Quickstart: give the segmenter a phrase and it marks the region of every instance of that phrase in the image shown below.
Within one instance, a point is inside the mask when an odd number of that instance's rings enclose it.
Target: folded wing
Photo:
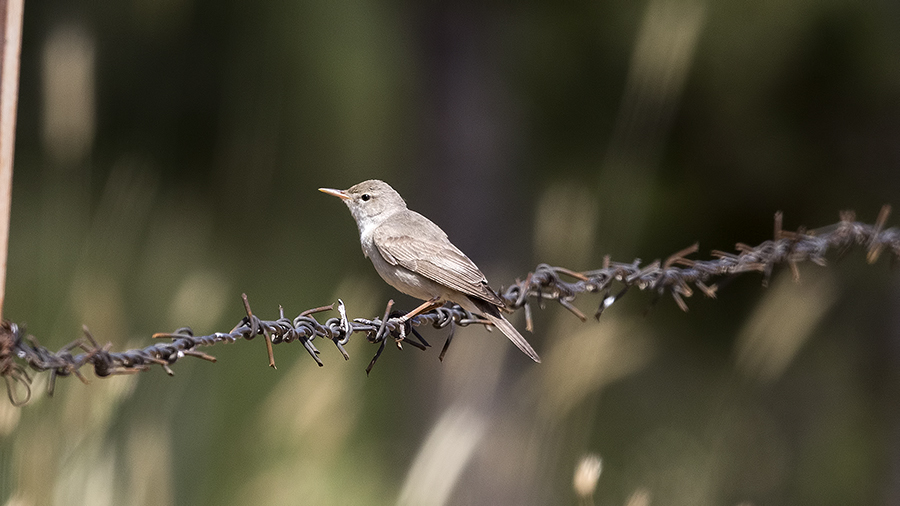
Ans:
[[[376,229],[374,238],[379,252],[388,263],[401,266],[445,286],[462,293],[502,307],[505,303],[489,288],[485,276],[469,258],[451,243],[444,232],[429,220],[415,212],[407,211],[410,215],[409,219],[419,222],[420,227],[415,227],[427,232],[418,237],[411,236],[402,229],[390,226],[382,226]]]

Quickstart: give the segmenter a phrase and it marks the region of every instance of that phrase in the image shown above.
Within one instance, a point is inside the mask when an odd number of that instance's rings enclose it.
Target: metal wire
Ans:
[[[170,366],[183,357],[195,357],[215,362],[215,358],[202,352],[197,348],[264,336],[270,345],[298,341],[319,366],[323,365],[315,340],[331,341],[345,359],[349,357],[344,347],[354,333],[365,334],[368,341],[380,346],[366,369],[369,373],[391,337],[399,349],[405,344],[424,350],[430,346],[414,328],[426,325],[441,328],[452,327],[441,353],[442,358],[452,338],[455,327],[490,323],[454,305],[437,308],[402,323],[398,318],[402,313],[392,312],[393,301],[389,302],[382,318],[349,320],[343,301],[338,300],[338,315],[321,323],[311,315],[335,309],[332,305],[307,310],[290,320],[280,308],[278,320],[262,320],[252,313],[247,296],[242,295],[246,316],[229,332],[195,337],[189,327],[152,336],[171,340],[134,350],[110,352],[111,345],[100,346],[85,326],[84,335],[55,353],[41,346],[33,336],[26,336],[19,325],[9,322],[0,323],[0,374],[6,381],[10,401],[17,406],[27,403],[31,396],[30,379],[25,366],[37,371],[51,371],[47,390],[52,394],[56,378],[73,375],[86,382],[79,369],[90,364],[98,377],[141,372],[159,364],[169,375],[174,374]],[[798,277],[797,263],[808,261],[824,266],[826,253],[836,250],[841,253],[858,246],[866,247],[868,263],[874,263],[883,252],[889,254],[893,265],[900,257],[900,228],[884,228],[891,209],[885,205],[874,224],[856,222],[853,212],[843,212],[837,224],[811,231],[782,231],[782,214],[776,213],[774,238],[754,247],[738,243],[735,253],[712,251],[712,260],[694,260],[685,258],[699,249],[696,244],[672,255],[665,260],[642,265],[640,259],[629,263],[611,262],[607,256],[600,269],[582,272],[540,264],[522,280],[518,280],[500,293],[510,311],[525,309],[527,330],[533,329],[531,302],[555,301],[584,321],[587,317],[571,303],[584,293],[603,293],[595,318],[632,288],[653,293],[657,299],[668,293],[682,310],[688,310],[685,301],[696,289],[708,297],[716,297],[716,281],[749,272],[761,272],[766,285],[776,265],[787,264]],[[274,366],[274,358],[270,355],[270,365]]]

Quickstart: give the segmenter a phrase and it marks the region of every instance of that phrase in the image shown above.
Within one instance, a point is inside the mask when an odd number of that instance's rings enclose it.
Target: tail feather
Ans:
[[[511,340],[513,344],[534,361],[540,363],[541,359],[525,338],[521,335],[509,321],[504,318],[498,306],[488,301],[471,297],[467,297],[461,301],[464,308],[470,311],[478,312],[487,318],[496,327]]]
[[[536,352],[527,341],[515,328],[511,323],[498,313],[497,315],[485,314],[488,319],[515,344],[518,348],[535,362],[540,363],[541,359]]]

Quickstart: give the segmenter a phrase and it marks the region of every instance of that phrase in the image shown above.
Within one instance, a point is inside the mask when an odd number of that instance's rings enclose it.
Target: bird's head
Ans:
[[[324,193],[335,196],[343,200],[348,207],[359,228],[362,233],[370,227],[377,226],[393,214],[407,208],[405,201],[389,184],[379,180],[368,180],[357,184],[346,190],[339,190],[328,188],[318,188]]]

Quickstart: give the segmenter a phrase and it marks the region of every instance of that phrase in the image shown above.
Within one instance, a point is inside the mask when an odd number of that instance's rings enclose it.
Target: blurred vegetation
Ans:
[[[785,211],[785,229],[834,223],[844,208],[871,222],[883,203],[900,204],[900,8],[891,2],[651,0],[647,2],[410,2],[363,0],[258,2],[168,0],[84,1],[26,2],[6,313],[54,350],[77,337],[81,323],[118,349],[145,345],[152,333],[189,325],[202,334],[231,328],[242,316],[241,291],[269,318],[282,303],[289,314],[344,298],[352,317],[375,317],[390,296],[411,309],[413,301],[390,290],[361,255],[355,228],[344,206],[315,191],[319,186],[344,187],[371,177],[388,180],[416,209],[440,224],[499,287],[544,261],[579,270],[599,266],[605,253],[620,261],[661,259],[699,239],[702,253],[770,238],[774,211]],[[332,348],[323,348],[325,367],[317,368],[300,347],[276,347],[277,370],[268,369],[260,340],[210,349],[220,362],[182,361],[172,379],[160,371],[82,383],[61,378],[52,399],[40,393],[47,374],[37,376],[36,398],[22,410],[0,402],[0,504],[579,504],[571,480],[582,455],[599,454],[603,463],[594,504],[897,504],[900,500],[900,413],[895,406],[900,389],[900,281],[896,272],[853,253],[826,268],[803,266],[799,285],[784,271],[764,290],[754,276],[736,279],[711,300],[694,297],[686,315],[665,299],[644,317],[649,297],[633,292],[598,322],[581,323],[557,306],[538,312],[532,342],[546,360],[536,367],[496,334],[473,328],[459,332],[443,364],[434,351],[388,349],[369,378],[363,372],[375,348],[356,337],[346,364]],[[444,332],[427,330],[424,337],[441,345]]]

